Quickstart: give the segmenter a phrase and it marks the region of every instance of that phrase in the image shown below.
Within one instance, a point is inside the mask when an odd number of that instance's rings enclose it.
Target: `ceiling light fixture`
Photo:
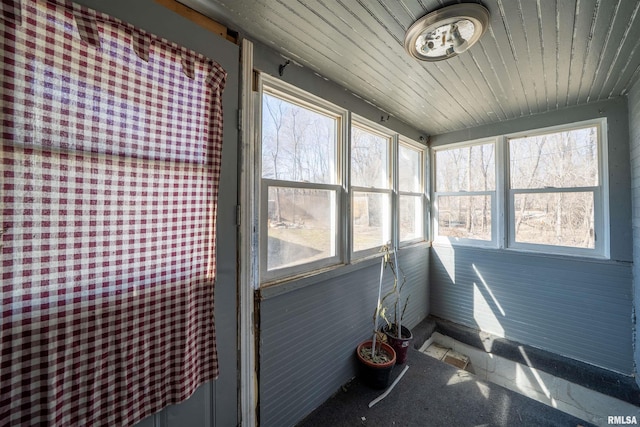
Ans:
[[[419,19],[407,30],[404,42],[404,48],[414,58],[425,61],[438,61],[451,58],[465,51],[478,41],[488,27],[489,21],[489,11],[481,5],[476,3],[464,3],[445,7],[430,13]]]

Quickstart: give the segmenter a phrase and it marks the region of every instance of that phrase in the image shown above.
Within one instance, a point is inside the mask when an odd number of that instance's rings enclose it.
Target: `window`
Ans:
[[[496,193],[495,149],[495,142],[484,142],[455,148],[439,149],[435,152],[435,205],[437,206],[435,214],[435,224],[436,236],[457,241],[496,242],[493,220],[494,205]]]
[[[406,242],[421,241],[424,237],[424,163],[424,150],[413,146],[409,143],[405,142],[400,142],[398,148],[398,185],[399,201],[398,205],[399,227],[399,239],[400,243]]]
[[[425,241],[425,147],[364,118],[355,118],[347,111],[274,78],[262,74],[261,79],[260,121],[261,137],[259,160],[260,201],[259,205],[260,281],[266,286],[328,268],[351,263],[352,259],[361,259],[377,255],[379,247],[388,242],[410,244]]]
[[[391,208],[392,200],[391,159],[390,152],[392,140],[392,136],[375,130],[360,123],[351,125],[351,192],[352,231],[353,253],[379,248],[391,239]]]
[[[263,276],[267,278],[275,278],[340,262],[339,252],[340,230],[339,224],[341,185],[339,154],[342,141],[340,131],[344,118],[344,112],[325,103],[321,107],[319,101],[275,86],[265,86],[262,98],[262,145],[261,149],[262,183],[261,195],[264,201],[261,207],[262,228]]]
[[[605,191],[606,163],[602,158],[607,146],[603,136],[606,122],[599,119],[581,123],[498,137],[496,139],[434,148],[435,187],[434,192],[434,219],[435,241],[447,240],[451,242],[552,253],[595,256],[607,256],[605,224],[608,213]]]
[[[510,246],[539,250],[555,251],[554,247],[562,247],[573,253],[589,253],[599,249],[596,221],[600,222],[601,196],[599,166],[599,143],[600,127],[596,123],[583,127],[508,138],[509,172],[509,206]]]

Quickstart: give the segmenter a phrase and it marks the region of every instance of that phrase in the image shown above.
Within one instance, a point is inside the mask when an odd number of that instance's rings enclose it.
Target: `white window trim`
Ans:
[[[504,162],[505,172],[505,193],[506,197],[505,210],[508,214],[507,219],[508,225],[506,243],[509,250],[559,255],[570,255],[594,258],[610,259],[610,249],[608,175],[608,164],[607,123],[605,118],[590,120],[514,133],[505,135],[503,139],[505,158]],[[597,149],[598,157],[598,185],[581,187],[562,187],[542,189],[510,189],[509,171],[510,165],[508,141],[511,139],[542,135],[582,129],[592,127],[597,127],[598,143]],[[594,232],[596,236],[594,249],[565,246],[518,242],[515,241],[515,213],[512,208],[516,194],[547,194],[556,192],[568,193],[575,192],[593,192],[594,198]]]
[[[610,259],[610,221],[607,122],[605,117],[566,124],[534,129],[492,137],[432,147],[430,156],[431,166],[430,182],[432,202],[431,213],[431,222],[433,241],[435,245],[456,246],[454,245],[504,249],[508,251],[573,256],[598,259]],[[492,203],[492,242],[472,239],[454,239],[438,235],[438,195],[480,195],[486,192],[435,192],[437,174],[436,153],[441,150],[491,143],[495,144],[496,188]],[[599,182],[597,186],[593,186],[546,189],[510,189],[510,167],[508,139],[519,138],[575,130],[594,126],[598,128],[598,166]],[[518,242],[514,242],[515,213],[512,208],[514,195],[523,193],[582,192],[594,192],[594,231],[596,235],[595,249]]]
[[[323,99],[268,75],[260,73],[258,77],[259,99],[256,103],[257,112],[256,117],[256,142],[257,160],[256,164],[257,178],[260,182],[259,189],[258,226],[260,282],[262,286],[267,286],[307,274],[311,274],[324,268],[347,263],[346,255],[346,228],[343,224],[348,213],[347,204],[344,195],[344,187],[347,175],[343,166],[349,139],[349,134],[346,130],[350,121],[348,111]],[[334,184],[320,184],[262,178],[262,134],[262,97],[264,93],[282,98],[293,104],[337,118],[339,122],[336,131],[336,166]],[[267,254],[268,235],[267,216],[263,210],[267,207],[268,185],[293,188],[304,188],[336,191],[334,213],[336,220],[336,228],[333,236],[335,252],[333,256],[310,262],[268,271]]]
[[[239,285],[238,311],[239,335],[238,339],[239,349],[239,395],[242,424],[248,426],[257,426],[257,394],[254,385],[257,381],[257,356],[255,341],[256,333],[254,317],[254,290],[259,287],[260,280],[258,272],[258,247],[256,239],[256,231],[253,225],[257,216],[257,201],[255,197],[257,190],[255,151],[256,143],[254,130],[256,97],[253,86],[253,43],[243,38],[241,50],[242,57],[241,64],[241,128],[240,137],[241,146],[240,159],[242,167],[239,185],[240,215],[239,228],[239,262],[238,275]]]
[[[342,234],[341,230],[340,217],[342,210],[341,186],[339,185],[304,183],[289,181],[266,179],[261,179],[261,207],[267,206],[268,198],[268,188],[273,187],[297,189],[323,190],[334,192],[335,196],[335,203],[333,213],[337,219],[333,236],[331,238],[335,252],[334,256],[323,258],[318,260],[276,269],[269,271],[267,268],[267,259],[263,256],[263,268],[261,275],[263,282],[267,282],[285,277],[300,275],[310,271],[316,270],[335,265],[342,264],[342,259],[340,246],[339,242]],[[268,235],[266,232],[264,238],[260,238],[260,254],[267,254],[268,248]],[[267,215],[260,215],[260,226],[261,230],[268,230]]]
[[[428,158],[427,147],[412,141],[400,135],[396,145],[398,152],[401,145],[413,150],[419,151],[420,161],[419,169],[421,174],[420,179],[420,190],[417,192],[402,191],[399,189],[399,163],[397,163],[395,169],[396,173],[395,182],[398,186],[396,190],[398,196],[398,200],[396,212],[397,220],[397,247],[404,247],[427,241],[428,217],[428,202],[426,193],[427,185],[427,164]],[[399,200],[401,196],[409,196],[420,197],[422,209],[422,217],[417,219],[422,219],[422,233],[419,237],[402,241],[400,237],[399,208]],[[394,157],[399,160],[399,153]]]
[[[390,202],[388,228],[389,239],[397,248],[399,244],[399,224],[398,211],[400,194],[419,195],[423,199],[422,237],[401,243],[402,247],[426,242],[429,234],[430,222],[429,196],[427,192],[430,176],[427,172],[430,165],[430,157],[428,147],[398,133],[377,123],[357,115],[330,102],[271,76],[261,73],[257,73],[256,85],[257,93],[254,103],[255,143],[255,164],[251,165],[255,178],[255,218],[253,222],[257,230],[255,242],[256,251],[255,268],[258,278],[256,286],[264,288],[294,281],[381,256],[378,246],[353,253],[352,201],[353,193],[357,191],[388,194]],[[281,97],[294,104],[340,118],[337,133],[338,142],[336,164],[336,184],[301,183],[292,181],[262,178],[262,135],[262,93]],[[336,255],[315,261],[274,270],[267,272],[267,217],[263,211],[267,207],[268,185],[296,188],[306,188],[336,191],[336,232],[333,236],[336,240]],[[350,187],[351,127],[355,126],[390,139],[389,152],[389,188]],[[422,161],[422,193],[398,192],[398,148],[401,143],[421,151]]]
[[[354,194],[363,192],[370,193],[387,194],[389,198],[390,204],[388,212],[388,219],[385,225],[389,241],[395,243],[397,239],[396,235],[397,213],[397,199],[394,187],[397,181],[397,153],[395,149],[397,145],[397,134],[389,129],[355,114],[352,113],[349,128],[356,127],[373,134],[378,135],[388,140],[388,145],[387,188],[352,186],[348,187],[350,195],[350,205],[352,208]],[[350,229],[349,242],[350,253],[351,259],[356,260],[367,258],[379,254],[380,245],[370,248],[357,251],[354,250],[354,244],[353,211],[351,210],[349,217],[349,225]],[[347,161],[349,170],[351,169],[351,158],[350,155]],[[351,137],[348,144],[351,148]]]
[[[501,191],[501,184],[499,163],[501,159],[499,148],[500,144],[496,137],[485,138],[433,147],[431,151],[431,180],[433,236],[433,243],[447,246],[456,245],[470,246],[488,248],[499,248],[499,234],[498,230],[500,226],[498,219],[499,215],[498,195]],[[476,191],[440,192],[436,191],[437,181],[437,167],[436,156],[438,151],[482,145],[487,144],[494,144],[495,190]],[[438,201],[440,196],[481,196],[484,195],[491,195],[491,240],[486,240],[463,238],[455,238],[439,235],[439,205]]]

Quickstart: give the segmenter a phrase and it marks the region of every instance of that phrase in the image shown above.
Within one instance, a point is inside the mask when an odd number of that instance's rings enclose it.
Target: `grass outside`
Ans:
[[[310,262],[333,256],[334,252],[331,243],[332,237],[331,230],[323,228],[279,228],[275,227],[269,229],[269,240],[268,261],[269,269],[277,269]],[[355,227],[354,232],[354,252],[381,246],[381,229],[377,227]]]

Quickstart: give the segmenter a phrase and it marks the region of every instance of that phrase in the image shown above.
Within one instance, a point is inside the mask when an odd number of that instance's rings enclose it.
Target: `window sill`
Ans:
[[[311,272],[291,277],[286,278],[263,283],[260,290],[261,299],[268,299],[313,285],[317,283],[337,277],[368,267],[375,265],[379,262],[380,256],[370,257],[351,264],[341,264],[325,268]]]
[[[433,248],[445,248],[487,252],[490,251],[500,254],[533,257],[548,259],[563,260],[579,262],[606,264],[627,264],[632,262],[625,260],[615,260],[599,255],[587,255],[564,253],[543,252],[519,248],[501,248],[486,246],[470,244],[450,242],[434,241],[432,245]]]
[[[292,277],[266,282],[261,285],[260,292],[261,299],[268,299],[304,288],[328,280],[335,278],[366,268],[378,265],[382,254],[378,253],[373,255],[355,260],[350,264],[340,264]],[[422,242],[402,247],[400,250],[401,253],[406,250],[412,250],[427,249],[431,247],[430,242]]]

